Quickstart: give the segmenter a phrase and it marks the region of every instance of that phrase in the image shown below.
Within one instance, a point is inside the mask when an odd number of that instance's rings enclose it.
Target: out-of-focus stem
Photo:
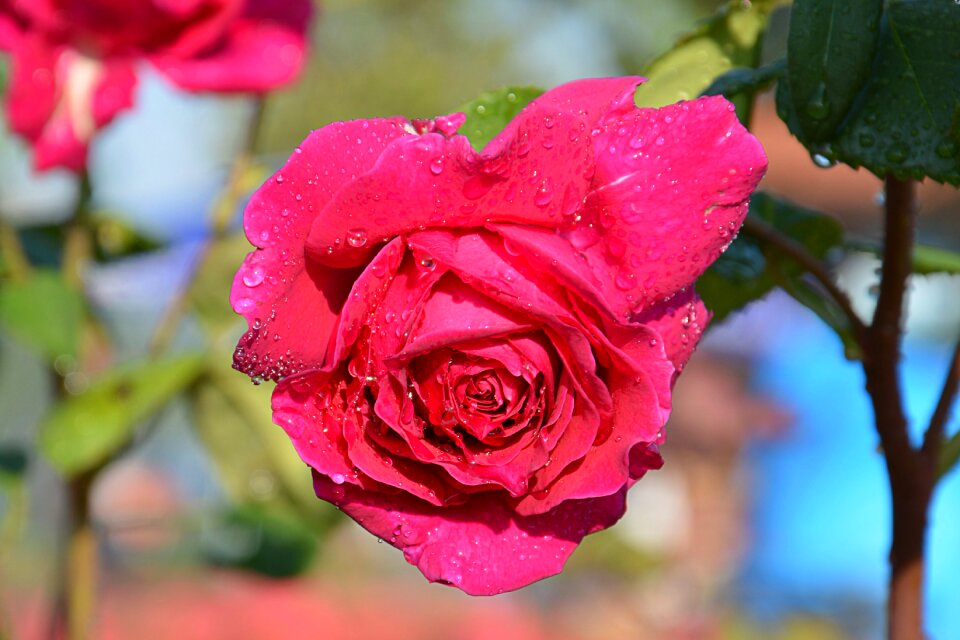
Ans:
[[[31,268],[16,230],[16,229],[0,218],[0,251],[2,251],[4,258],[4,262],[13,280],[24,280],[29,275]]]
[[[226,234],[244,191],[244,179],[253,164],[256,145],[265,109],[265,99],[261,96],[256,99],[255,109],[247,131],[244,149],[235,159],[226,186],[211,208],[211,231],[199,250],[191,268],[188,282],[175,296],[165,311],[151,340],[149,352],[153,357],[163,353],[167,348],[188,309],[190,299],[195,289],[198,277],[205,269],[212,255],[216,242]]]
[[[89,225],[89,205],[92,191],[88,173],[84,170],[79,177],[79,193],[73,214],[66,226],[63,253],[63,273],[66,281],[76,287],[82,287],[83,273],[92,251],[92,240]]]
[[[86,640],[92,637],[92,629],[96,600],[98,569],[98,549],[96,536],[90,518],[90,491],[94,475],[90,474],[69,480],[68,488],[70,503],[70,523],[67,556],[67,600],[68,640]]]

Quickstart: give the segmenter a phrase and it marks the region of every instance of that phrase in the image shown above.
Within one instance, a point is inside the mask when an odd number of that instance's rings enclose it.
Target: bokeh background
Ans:
[[[430,584],[395,551],[312,497],[308,473],[269,416],[269,384],[257,387],[229,367],[231,348],[245,327],[226,304],[231,276],[249,246],[236,234],[220,244],[195,294],[195,307],[174,338],[175,349],[204,349],[224,363],[218,381],[174,402],[140,432],[132,448],[103,472],[94,487],[93,516],[102,558],[96,638],[550,639],[663,638],[876,638],[881,634],[889,523],[886,482],[858,365],[845,361],[841,343],[808,312],[778,292],[713,328],[677,385],[662,471],[650,474],[631,491],[628,514],[615,528],[586,538],[563,574],[512,594],[474,599],[448,587]],[[256,149],[262,165],[275,169],[309,131],[336,120],[394,115],[429,117],[453,111],[485,90],[507,85],[552,86],[575,78],[635,73],[722,3],[704,0],[448,0],[326,0],[313,27],[310,62],[297,85],[269,97]],[[95,140],[90,178],[104,246],[118,248],[89,271],[86,284],[99,318],[116,337],[118,358],[141,356],[167,304],[186,287],[196,256],[210,232],[210,208],[224,184],[255,107],[249,99],[183,95],[145,68],[134,111],[125,112]],[[60,480],[34,452],[37,424],[54,398],[44,360],[0,330],[0,446],[29,452],[25,478],[0,489],[0,638],[45,638],[64,510]],[[839,217],[848,231],[867,240],[878,238],[880,181],[868,174],[841,167],[819,169],[776,117],[770,96],[763,96],[751,124],[767,150],[771,168],[761,188]],[[950,342],[960,326],[960,282],[945,275],[915,278],[911,286],[905,384],[910,412],[922,420],[935,404]],[[24,230],[30,251],[40,258],[76,199],[77,183],[69,173],[32,174],[24,144],[6,134],[0,140],[0,216]],[[960,639],[960,474],[954,473],[937,490],[931,526],[929,626],[935,638]],[[921,241],[960,250],[960,201],[955,190],[928,183],[921,188]],[[876,263],[866,254],[836,265],[842,283],[864,314],[871,312]],[[774,14],[763,55],[771,59],[783,51],[788,8]],[[56,364],[74,393],[90,382],[74,361]]]

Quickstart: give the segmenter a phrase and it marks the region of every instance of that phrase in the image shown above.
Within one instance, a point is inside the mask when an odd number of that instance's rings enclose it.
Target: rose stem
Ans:
[[[55,579],[57,581],[50,614],[49,637],[61,639],[65,627],[69,640],[88,638],[96,600],[97,542],[89,521],[89,490],[100,467],[82,474],[65,480],[66,514],[67,523],[63,546],[59,551]],[[88,173],[84,169],[79,176],[79,194],[71,217],[67,224],[62,256],[62,274],[67,284],[79,290],[83,288],[83,274],[91,255],[91,242],[89,209],[92,190]],[[58,372],[52,368],[50,372],[57,398],[62,400],[64,396],[64,379]]]
[[[69,495],[68,518],[70,531],[67,568],[68,596],[68,640],[85,640],[91,636],[93,615],[95,610],[98,566],[97,538],[89,516],[90,488],[96,474],[95,470],[74,478],[69,482]]]
[[[923,638],[923,585],[925,536],[928,509],[936,476],[935,455],[932,462],[910,444],[899,378],[904,300],[908,279],[912,270],[912,256],[917,210],[915,183],[888,176],[885,181],[886,194],[884,220],[883,258],[878,299],[869,333],[870,342],[863,363],[867,389],[872,401],[876,425],[887,466],[892,503],[893,531],[890,555],[890,578],[887,610],[888,640],[918,640]]]
[[[166,309],[152,337],[149,348],[149,354],[154,357],[163,353],[167,348],[175,332],[188,309],[190,300],[197,284],[199,274],[203,272],[211,259],[216,242],[224,237],[233,218],[239,202],[245,191],[244,180],[252,164],[265,109],[265,98],[259,95],[255,100],[254,111],[249,122],[243,149],[234,161],[227,184],[212,206],[210,214],[212,228],[192,264],[187,284],[180,289]]]
[[[63,262],[62,267],[65,280],[70,284],[78,288],[82,287],[83,272],[90,257],[92,245],[89,224],[89,207],[92,190],[89,175],[84,169],[79,176],[79,195],[72,215],[67,225],[62,258]]]

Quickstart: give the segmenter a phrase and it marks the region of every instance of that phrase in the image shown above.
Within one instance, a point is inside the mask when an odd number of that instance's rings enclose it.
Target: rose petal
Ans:
[[[690,285],[733,239],[746,213],[749,196],[766,170],[766,158],[759,142],[738,123],[731,103],[720,97],[709,97],[656,109],[641,109],[607,121],[602,132],[595,137],[597,170],[580,227],[568,233],[572,242],[584,245],[582,251],[618,316],[671,296]],[[598,240],[577,236],[599,234]]]
[[[558,228],[564,215],[579,209],[594,169],[590,132],[602,117],[610,117],[633,110],[632,95],[641,78],[616,78],[575,82],[548,92],[530,104],[478,155],[464,137],[428,133],[416,139],[402,140],[387,150],[377,166],[342,192],[318,217],[307,241],[307,252],[326,264],[343,266],[363,263],[367,250],[344,244],[343,230],[363,226],[371,237],[386,238],[426,227],[478,227],[489,221],[501,221]],[[532,182],[529,176],[543,176]]]
[[[694,290],[690,288],[679,293],[665,301],[659,302],[633,317],[634,321],[641,323],[657,332],[662,338],[666,357],[674,364],[676,371],[674,378],[680,373],[693,352],[709,321],[711,314]]]
[[[355,473],[348,456],[347,443],[343,435],[341,424],[344,419],[353,419],[352,412],[345,412],[342,405],[345,381],[339,372],[314,371],[296,376],[287,377],[278,384],[272,396],[273,421],[285,430],[302,460],[316,471],[334,479],[335,483],[349,482],[375,488],[376,484]]]
[[[433,288],[417,318],[402,352],[397,354],[393,359],[408,359],[418,354],[469,341],[475,341],[509,334],[529,331],[535,326],[527,319],[463,283],[454,275],[448,273]]]
[[[9,7],[9,0],[0,0],[0,49],[8,51],[13,50],[22,36],[24,28],[20,21],[11,11]]]
[[[417,566],[430,581],[451,584],[472,595],[491,595],[515,589],[560,572],[568,557],[584,536],[611,526],[625,512],[625,491],[600,499],[569,501],[547,513],[529,517],[517,516],[496,494],[476,494],[461,506],[437,508],[405,494],[389,496],[363,490],[351,485],[336,485],[324,476],[314,474],[315,489],[319,497],[332,502],[374,535],[402,550],[407,561]]]
[[[634,377],[611,372],[608,377],[614,409],[604,438],[593,443],[589,450],[564,469],[561,465],[562,473],[553,478],[556,470],[552,467],[538,475],[537,490],[519,499],[515,506],[518,513],[525,515],[542,513],[568,500],[600,497],[614,494],[626,486],[631,477],[630,453],[637,444],[647,444],[655,441],[665,422],[654,386],[647,375],[641,373]]]
[[[183,89],[195,91],[263,92],[292,80],[300,70],[305,56],[305,32],[312,10],[310,0],[285,0],[281,2],[266,0],[249,0],[243,15],[229,24],[221,43],[204,54],[186,56],[175,50],[161,52],[150,57],[151,62],[174,83]]]
[[[609,394],[603,381],[598,377],[592,350],[576,320],[564,306],[551,295],[564,296],[563,292],[552,283],[541,277],[534,281],[528,278],[533,276],[522,271],[526,266],[511,261],[499,238],[490,232],[464,234],[443,230],[434,230],[410,234],[408,242],[434,257],[437,262],[458,273],[463,280],[505,306],[519,311],[544,324],[557,352],[567,369],[574,374],[573,380],[596,403],[602,412],[608,411],[610,406]],[[552,289],[545,292],[544,287]]]
[[[350,483],[373,490],[388,491],[402,490],[437,505],[443,504],[454,494],[463,493],[463,489],[450,486],[428,468],[382,450],[368,438],[371,431],[377,428],[370,420],[370,412],[364,403],[362,384],[351,380],[340,370],[330,372],[314,371],[286,378],[279,383],[272,397],[274,421],[286,431],[302,460],[317,472],[329,477],[334,484]]]
[[[8,123],[11,129],[32,141],[38,140],[42,135],[47,124],[53,115],[60,97],[61,89],[58,83],[57,65],[63,52],[62,48],[51,46],[37,35],[31,34],[21,38],[12,58],[11,73],[7,90],[7,113]]]
[[[133,65],[127,62],[109,61],[102,67],[99,79],[93,92],[91,108],[93,121],[96,128],[100,128],[108,124],[121,111],[131,108],[134,103],[134,90],[137,83],[137,79]]]
[[[241,340],[234,358],[234,366],[252,376],[276,377],[292,374],[304,368],[319,368],[325,365],[328,343],[317,336],[330,336],[338,321],[338,313],[358,273],[354,270],[331,269],[314,264],[298,251],[318,209],[350,179],[373,164],[384,147],[397,138],[407,134],[400,119],[345,122],[333,124],[312,133],[284,167],[252,196],[243,216],[246,235],[258,249],[247,256],[233,283],[230,299],[234,309],[248,320],[250,329]]]

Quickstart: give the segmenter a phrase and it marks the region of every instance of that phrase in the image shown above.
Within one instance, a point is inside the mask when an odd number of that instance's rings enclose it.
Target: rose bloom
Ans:
[[[647,471],[662,465],[657,448],[670,410],[672,385],[704,329],[709,314],[692,288],[695,280],[734,238],[767,163],[760,144],[740,125],[728,100],[713,96],[658,109],[636,108],[633,97],[639,78],[581,80],[558,87],[531,103],[478,154],[457,130],[463,114],[411,123],[399,118],[340,122],[311,133],[279,172],[254,194],[245,212],[245,231],[257,250],[250,253],[233,282],[232,305],[250,323],[235,352],[234,367],[254,377],[279,380],[273,396],[273,414],[313,472],[316,493],[405,554],[430,580],[450,583],[471,594],[492,594],[520,587],[558,572],[583,536],[610,526],[624,513],[626,490]]]
[[[6,108],[9,127],[31,143],[37,170],[61,166],[78,172],[84,168],[88,143],[96,131],[133,104],[137,63],[145,59],[177,86],[190,91],[263,92],[292,80],[302,64],[305,46],[305,33],[311,10],[310,0],[0,0],[0,49],[11,52],[12,71],[7,90]]]

